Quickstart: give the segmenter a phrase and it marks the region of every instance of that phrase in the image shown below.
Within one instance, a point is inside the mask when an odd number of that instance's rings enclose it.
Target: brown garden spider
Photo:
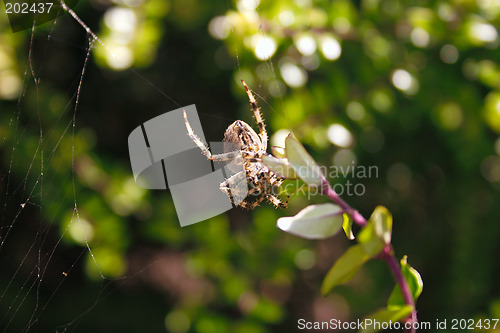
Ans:
[[[289,195],[283,203],[273,192],[283,183],[284,179],[280,177],[263,164],[262,156],[267,154],[267,150],[268,136],[262,116],[258,107],[254,96],[244,81],[242,79],[242,83],[246,90],[260,133],[256,133],[253,128],[246,123],[240,120],[233,122],[225,131],[223,142],[232,144],[240,150],[218,154],[212,154],[206,145],[194,132],[187,118],[186,112],[184,110],[184,117],[187,130],[189,136],[207,158],[213,161],[229,161],[234,159],[240,154],[244,165],[244,171],[240,171],[224,181],[220,185],[220,190],[228,195],[233,205],[251,210],[257,207],[262,201],[266,200],[273,204],[275,207],[286,208],[288,203]],[[244,193],[240,190],[243,183],[245,192]],[[248,199],[252,196],[257,198],[253,200]]]

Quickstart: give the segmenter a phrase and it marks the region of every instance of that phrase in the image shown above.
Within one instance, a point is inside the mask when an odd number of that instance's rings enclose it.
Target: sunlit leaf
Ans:
[[[423,281],[419,273],[412,267],[407,263],[407,256],[405,256],[400,260],[401,266],[401,270],[405,279],[407,282],[415,302],[420,295],[423,289]],[[399,306],[405,304],[399,284],[397,284],[394,288],[389,298],[388,302],[388,306]]]
[[[362,246],[358,244],[350,247],[335,263],[328,273],[323,281],[321,289],[322,294],[325,296],[330,293],[333,288],[349,281],[357,273],[364,263],[370,259],[370,257],[364,250]]]
[[[294,179],[298,178],[298,177],[294,170],[287,160],[288,159],[277,158],[273,156],[269,155],[263,155],[262,159],[264,163],[268,168],[279,176],[285,178],[290,179]]]
[[[387,244],[391,244],[392,228],[392,216],[388,209],[382,206],[377,206],[372,214],[370,218],[374,223],[375,231],[378,236]]]
[[[355,237],[352,231],[353,220],[352,219],[348,214],[344,213],[343,216],[343,228],[346,235],[348,239],[353,240]]]
[[[301,237],[309,239],[321,239],[329,237],[335,234],[342,228],[343,220],[340,207],[331,203],[324,204],[311,205],[301,210],[297,215],[290,217],[283,217],[278,219],[278,227],[282,230]]]
[[[373,221],[369,220],[367,225],[360,232],[357,237],[358,241],[366,253],[371,257],[375,256],[381,252],[384,249],[385,245],[384,241],[379,237],[375,231],[375,227]]]
[[[412,313],[413,307],[408,305],[397,307],[392,307],[384,309],[379,310],[371,314],[365,318],[362,322],[365,324],[363,328],[358,331],[361,333],[371,333],[378,332],[382,330],[383,325],[372,325],[376,322],[379,323],[383,323],[396,322],[406,318]]]
[[[358,236],[358,240],[363,246],[368,254],[372,256],[376,255],[383,249],[385,245],[390,244],[392,232],[392,216],[386,208],[382,206],[377,206],[371,216],[367,224],[363,229]]]
[[[300,179],[310,186],[321,186],[323,181],[325,177],[322,173],[320,168],[298,140],[295,139],[292,134],[289,134],[285,141],[285,147],[287,156],[290,164]]]

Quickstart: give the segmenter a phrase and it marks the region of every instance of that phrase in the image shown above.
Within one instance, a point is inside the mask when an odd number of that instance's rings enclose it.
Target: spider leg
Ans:
[[[233,159],[240,154],[239,150],[220,154],[212,155],[210,151],[206,145],[194,132],[187,118],[187,113],[183,109],[183,114],[187,131],[189,136],[192,140],[200,149],[203,155],[204,155],[209,159],[215,161],[227,161]]]
[[[243,170],[228,178],[220,184],[220,190],[228,195],[232,204],[237,205],[243,201],[249,194],[245,171]]]
[[[257,187],[252,187],[248,192],[247,197],[254,194],[254,193],[261,194],[261,188]]]
[[[199,147],[202,152],[208,159],[212,159],[212,155],[211,153],[205,144],[194,132],[188,120],[187,115],[185,110],[183,110],[183,114],[185,122],[185,125],[189,136],[195,144]]]
[[[246,201],[242,201],[238,206],[244,209],[252,210],[259,206],[260,204],[265,198],[263,195],[256,200],[251,202]]]
[[[271,194],[270,194],[266,196],[266,198],[267,200],[278,208],[287,208],[290,195],[286,197],[285,201],[283,202],[278,198],[275,196]]]
[[[233,151],[231,152],[223,153],[219,154],[211,155],[213,157],[209,158],[213,161],[228,161],[232,160],[238,156],[239,154],[240,156],[240,151]]]
[[[240,80],[245,88],[256,120],[256,122],[259,128],[260,133],[259,135],[261,139],[262,144],[262,148],[264,151],[267,150],[268,136],[263,119],[261,114],[260,109],[257,105],[256,99],[255,98],[253,94],[246,84],[244,80]]]
[[[244,209],[252,210],[256,208],[265,198],[264,196],[260,196],[254,201],[245,201],[245,197],[246,198],[256,193],[258,195],[262,193],[262,189],[256,186],[248,190],[248,186],[245,173],[243,170],[227,179],[220,184],[220,189],[229,196],[230,200],[233,205],[238,206]]]
[[[283,203],[278,197],[274,195],[273,190],[278,187],[282,184],[283,180],[273,173],[272,174],[266,173],[264,173],[266,181],[266,192],[265,196],[267,200],[278,208],[287,208],[288,202],[291,195],[292,194],[288,195]]]

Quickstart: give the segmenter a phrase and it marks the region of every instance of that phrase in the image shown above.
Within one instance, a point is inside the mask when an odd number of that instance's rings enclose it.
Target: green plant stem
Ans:
[[[395,257],[392,245],[388,244],[383,251],[380,256],[387,264],[393,275],[396,282],[400,287],[404,301],[408,305],[412,306],[412,312],[406,322],[417,322],[417,317],[414,300],[410,289],[407,282],[402,273],[401,268]],[[345,213],[349,214],[355,223],[362,227],[366,226],[367,222],[365,218],[356,210],[354,209],[348,204],[334,191],[329,182],[325,179],[322,180],[322,193],[327,196],[335,203],[343,209]],[[411,328],[406,332],[412,333],[416,332],[415,328]]]

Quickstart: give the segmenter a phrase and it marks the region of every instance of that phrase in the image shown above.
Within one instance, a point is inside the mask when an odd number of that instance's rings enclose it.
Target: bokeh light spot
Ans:
[[[308,75],[307,77],[307,72],[303,69],[292,63],[287,62],[280,66],[281,73],[283,78],[287,85],[293,88],[297,88],[303,86],[307,81]]]
[[[118,33],[129,35],[133,34],[136,28],[137,18],[133,10],[128,8],[118,7],[112,7],[106,11],[104,17],[104,21],[107,26],[112,30]]]
[[[450,44],[445,44],[440,50],[440,57],[443,62],[449,64],[454,64],[458,60],[459,54],[458,50],[455,46]]]
[[[392,79],[393,85],[398,89],[410,95],[415,94],[418,90],[418,82],[407,70],[399,69],[393,72]]]
[[[14,99],[18,97],[21,92],[22,88],[22,82],[15,71],[11,70],[4,70],[0,72],[0,98],[7,99]]]
[[[86,219],[81,216],[78,218],[73,217],[71,221],[68,226],[68,232],[71,238],[78,243],[84,245],[88,244],[93,239],[94,235],[94,228],[90,222]]]
[[[237,4],[237,7],[240,12],[242,12],[255,11],[258,6],[260,2],[260,0],[239,0]]]
[[[334,37],[328,36],[321,39],[320,46],[321,50],[325,58],[329,60],[335,60],[339,58],[341,54],[341,46],[339,42]]]
[[[306,56],[312,55],[316,50],[317,46],[316,42],[312,36],[308,35],[301,35],[295,40],[295,44],[300,53]]]
[[[130,48],[126,46],[122,45],[116,45],[108,44],[108,50],[111,51],[106,53],[106,60],[109,67],[116,70],[123,70],[129,68],[132,64],[134,59],[134,55]]]
[[[438,108],[438,116],[439,122],[441,127],[447,129],[452,130],[456,129],[462,125],[464,119],[462,111],[459,105],[455,103],[450,103],[444,104]]]
[[[484,178],[489,181],[489,182],[494,183],[500,182],[500,158],[497,156],[487,156],[483,161],[481,165],[481,172]]]
[[[353,145],[354,140],[353,136],[350,131],[346,129],[343,125],[337,124],[332,124],[328,129],[327,134],[329,141],[334,144],[340,147],[349,147]]]
[[[275,40],[271,37],[267,36],[263,36],[259,34],[252,36],[253,44],[255,44],[254,49],[255,56],[260,60],[266,60],[273,56],[276,51],[277,47]]]
[[[333,155],[333,162],[336,167],[345,168],[343,169],[348,170],[347,168],[356,166],[357,164],[357,158],[355,154],[352,150],[348,149],[341,149]]]
[[[486,43],[493,42],[497,39],[498,35],[497,31],[493,25],[485,23],[479,22],[475,22],[470,25],[469,30],[470,37],[480,42],[484,42]]]
[[[350,21],[346,18],[341,16],[342,17],[338,17],[333,20],[333,27],[336,32],[340,34],[347,34],[351,29],[351,25]]]
[[[312,268],[315,266],[316,262],[316,256],[314,252],[312,250],[308,249],[305,249],[298,251],[294,258],[294,261],[297,267],[303,270],[307,270]]]
[[[373,92],[372,93],[370,97],[370,101],[372,105],[375,109],[376,110],[380,112],[385,113],[389,112],[390,110],[393,106],[393,101],[392,97],[388,91],[384,89],[378,89]]]
[[[356,101],[351,101],[347,106],[347,115],[353,120],[359,121],[363,120],[366,114],[366,112],[364,106],[360,103]]]
[[[429,33],[424,29],[419,27],[418,27],[414,29],[413,29],[410,36],[411,40],[414,45],[418,47],[423,47],[421,48],[428,46],[430,39]]]
[[[397,70],[393,73],[392,80],[392,81],[395,87],[401,90],[408,90],[411,86],[412,82],[412,78],[410,74],[407,71],[403,70]]]
[[[183,333],[187,332],[191,324],[189,318],[184,312],[180,311],[173,311],[168,314],[165,319],[165,327],[167,328],[168,332],[175,333]]]
[[[285,141],[286,137],[290,134],[290,131],[286,129],[281,129],[277,131],[271,136],[271,145],[274,146],[281,147],[285,147]]]
[[[287,27],[291,25],[295,22],[295,18],[294,14],[290,11],[289,10],[285,10],[280,12],[278,17],[280,22],[283,26]]]
[[[309,56],[303,56],[301,59],[301,63],[304,67],[305,68],[310,71],[318,68],[320,64],[320,60],[317,54],[313,54]]]
[[[222,39],[220,40],[227,38],[231,29],[231,25],[228,19],[224,16],[217,16],[210,21],[208,28],[209,32],[211,36],[217,39]]]

